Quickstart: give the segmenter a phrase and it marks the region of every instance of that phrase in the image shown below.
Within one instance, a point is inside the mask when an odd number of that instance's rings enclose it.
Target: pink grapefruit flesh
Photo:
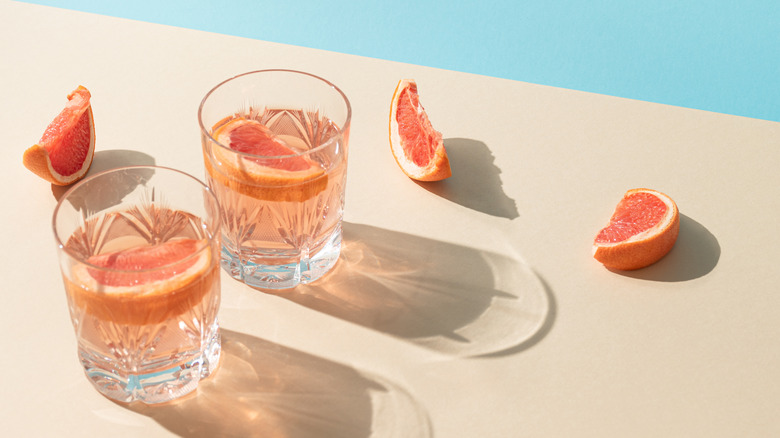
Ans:
[[[645,192],[637,192],[621,200],[618,204],[608,226],[601,230],[595,239],[596,243],[614,243],[623,241],[655,226],[665,215],[668,209],[666,204],[656,196]]]

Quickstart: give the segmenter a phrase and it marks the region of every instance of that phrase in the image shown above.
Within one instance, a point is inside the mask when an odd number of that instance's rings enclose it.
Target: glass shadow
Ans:
[[[318,311],[403,339],[444,354],[463,357],[491,354],[506,350],[517,351],[536,343],[548,331],[554,317],[551,292],[529,266],[514,258],[453,244],[370,226],[344,222],[344,243],[340,260],[329,275],[315,283],[278,293],[281,297]]]
[[[120,167],[136,165],[155,165],[155,159],[149,155],[138,151],[119,149],[114,150],[106,150],[96,151],[91,166],[85,177],[88,177],[104,171]],[[64,186],[60,186],[51,184],[52,193],[58,202],[62,196],[72,185]],[[106,190],[115,190],[116,192],[113,196],[121,200],[127,193],[120,193],[118,189],[110,188],[106,188]]]
[[[335,437],[354,438],[377,437],[386,438],[431,437],[431,427],[427,412],[404,389],[389,381],[325,359],[245,334],[222,329],[222,356],[219,368],[213,376],[202,382],[195,394],[167,404],[151,406],[138,403],[123,406],[153,419],[171,432],[184,437]]]

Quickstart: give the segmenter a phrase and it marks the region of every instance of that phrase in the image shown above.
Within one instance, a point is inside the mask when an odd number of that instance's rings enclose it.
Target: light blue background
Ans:
[[[132,1],[37,0],[32,3],[258,39],[479,74],[780,122],[780,0],[724,1],[582,0],[420,1],[401,0],[393,1],[233,0],[223,1],[147,0]]]

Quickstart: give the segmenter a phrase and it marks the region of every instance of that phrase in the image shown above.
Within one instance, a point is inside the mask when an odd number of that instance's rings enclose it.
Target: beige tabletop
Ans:
[[[2,225],[6,233],[1,265],[6,304],[0,310],[3,392],[0,408],[4,436],[381,437],[729,437],[780,435],[780,236],[777,218],[780,214],[780,123],[769,122],[120,19],[0,0],[2,110]],[[223,333],[222,368],[190,398],[164,406],[122,406],[100,396],[86,380],[78,361],[51,229],[51,213],[63,189],[51,186],[22,167],[22,151],[37,141],[72,89],[82,84],[91,90],[97,140],[93,172],[125,164],[152,164],[174,167],[204,178],[196,111],[203,95],[217,82],[239,73],[266,68],[305,69],[341,86],[353,105],[343,253],[335,271],[321,281],[286,292],[263,293],[223,276],[220,318]],[[591,258],[591,242],[626,189],[648,186],[673,196],[682,213],[679,240],[670,254],[652,267],[629,273],[610,272]],[[417,184],[402,174],[390,153],[387,128],[391,94],[399,78],[416,78],[423,103],[435,127],[443,133],[454,176],[443,183]]]

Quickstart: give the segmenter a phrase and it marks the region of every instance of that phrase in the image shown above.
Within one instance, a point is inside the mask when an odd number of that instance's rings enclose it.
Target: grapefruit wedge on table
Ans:
[[[77,286],[71,288],[74,301],[88,312],[101,319],[133,324],[144,324],[163,321],[190,308],[200,300],[210,289],[212,272],[206,275],[207,270],[217,270],[211,263],[211,251],[204,248],[209,244],[204,240],[181,239],[159,244],[138,247],[91,256],[87,260],[87,265],[78,264],[75,268],[74,275]]]
[[[671,250],[675,243],[679,232],[679,212],[675,203],[669,196],[654,190],[641,188],[627,191],[617,206],[607,226],[598,233],[593,244],[593,257],[609,268],[621,270],[633,270],[645,267],[658,261]]]
[[[209,174],[223,184],[238,192],[261,200],[301,202],[314,196],[326,188],[329,179],[323,168],[308,157],[298,153],[277,137],[266,126],[255,120],[242,117],[237,117],[218,122],[212,130],[212,138],[231,151],[227,151],[216,145],[211,145],[215,163],[206,158],[206,168]]]
[[[396,161],[406,175],[413,179],[421,181],[439,181],[451,176],[451,170],[448,157],[443,144],[442,134],[434,129],[420,101],[416,81],[408,79],[401,79],[398,84],[393,95],[390,112],[389,129],[391,151]]]
[[[66,185],[74,183],[84,177],[89,169],[94,155],[95,137],[93,116],[90,101],[91,95],[85,87],[81,86],[68,95],[68,102],[65,107],[46,129],[39,143],[32,146],[25,151],[23,157],[23,164],[35,174],[55,185]]]

